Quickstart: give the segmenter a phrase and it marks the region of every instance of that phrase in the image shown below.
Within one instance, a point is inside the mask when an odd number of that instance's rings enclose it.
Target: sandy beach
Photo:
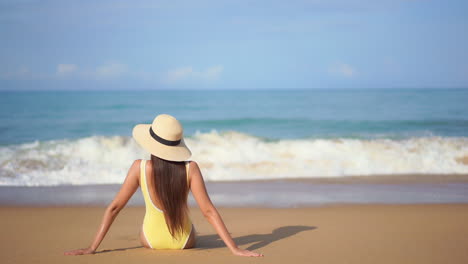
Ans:
[[[242,247],[264,253],[265,258],[243,258],[232,256],[202,216],[197,208],[191,208],[191,215],[198,234],[197,248],[183,251],[151,250],[142,248],[138,239],[138,233],[144,214],[144,207],[127,207],[120,214],[95,255],[77,256],[63,256],[63,251],[87,246],[93,237],[103,214],[103,207],[4,207],[0,208],[1,248],[2,263],[181,263],[189,261],[193,263],[301,263],[447,263],[468,263],[468,204],[446,204],[428,205],[331,205],[320,207],[294,208],[290,209],[248,208],[223,208],[219,209],[236,242]]]
[[[289,264],[468,264],[468,33],[468,1],[348,1],[50,1],[0,1],[0,105],[0,264],[143,264],[148,263],[207,264],[252,263]],[[147,242],[162,242],[159,219],[181,223],[179,207],[187,205],[196,233],[196,247],[185,250],[154,250],[143,247],[139,238],[144,219]],[[212,212],[211,202],[218,210],[238,247],[264,254],[262,258],[244,258],[233,255],[200,211]],[[64,252],[90,247],[95,238],[102,242],[93,255],[69,256]],[[125,205],[102,241],[103,232],[116,214],[105,214],[107,208],[120,209]],[[226,239],[226,229],[215,220],[218,232]],[[154,212],[145,217],[146,204]]]

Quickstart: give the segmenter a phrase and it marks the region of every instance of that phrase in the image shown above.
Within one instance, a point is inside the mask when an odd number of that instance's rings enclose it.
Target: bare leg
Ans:
[[[184,248],[185,249],[187,249],[195,247],[196,237],[195,238],[196,234],[195,236],[196,230],[195,232],[195,228],[192,224],[192,229],[188,240]]]
[[[146,240],[146,239],[143,232],[143,225],[140,231],[140,241],[142,245],[146,248],[151,249],[151,248],[147,241]]]

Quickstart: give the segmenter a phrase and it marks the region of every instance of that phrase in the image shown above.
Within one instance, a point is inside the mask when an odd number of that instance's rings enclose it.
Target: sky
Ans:
[[[152,89],[302,89],[325,88],[453,88],[468,87],[468,1],[396,0],[311,0],[307,1],[281,0],[254,1],[234,0],[148,1],[92,0],[0,0],[0,90],[87,90]]]

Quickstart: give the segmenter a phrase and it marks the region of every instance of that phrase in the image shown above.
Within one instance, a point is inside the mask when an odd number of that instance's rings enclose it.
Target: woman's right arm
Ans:
[[[66,255],[73,255],[94,254],[110,228],[113,222],[119,213],[125,206],[129,200],[139,187],[139,173],[140,161],[136,160],[132,165],[129,170],[126,178],[120,190],[114,199],[107,208],[102,219],[101,224],[97,232],[93,241],[89,247],[81,249],[71,250],[64,253]]]
[[[264,255],[259,253],[253,252],[248,250],[240,249],[233,240],[224,223],[220,215],[215,207],[212,203],[206,190],[205,184],[200,170],[198,164],[193,161],[190,164],[190,168],[189,172],[190,178],[190,188],[192,192],[194,197],[198,204],[203,214],[208,221],[215,229],[218,234],[224,242],[234,255],[243,256],[262,256]]]

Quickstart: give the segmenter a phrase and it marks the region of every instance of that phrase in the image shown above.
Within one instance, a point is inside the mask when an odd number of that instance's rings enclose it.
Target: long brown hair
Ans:
[[[187,197],[189,189],[187,182],[185,163],[165,160],[159,158],[153,155],[151,155],[155,191],[161,203],[167,225],[172,237],[176,238],[183,230],[185,220],[187,216]]]

